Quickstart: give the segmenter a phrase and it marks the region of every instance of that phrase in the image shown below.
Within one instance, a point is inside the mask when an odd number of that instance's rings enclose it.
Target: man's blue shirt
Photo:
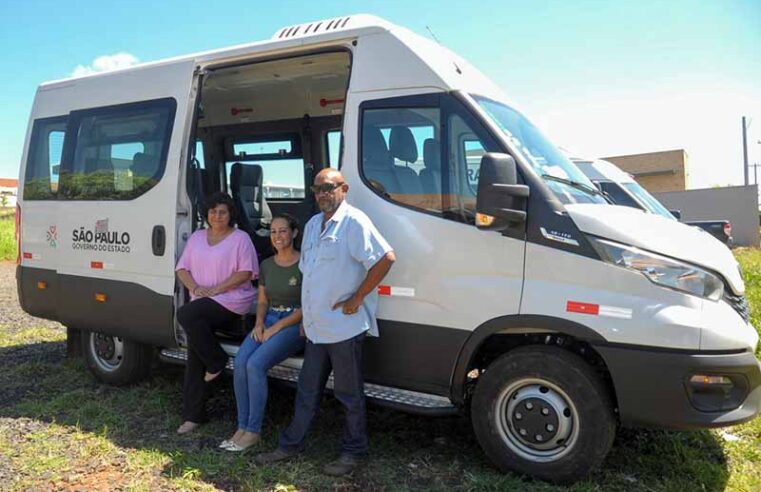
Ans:
[[[357,313],[344,315],[341,308],[331,309],[338,302],[348,300],[356,291],[373,265],[392,249],[365,214],[344,201],[323,228],[324,215],[320,213],[312,217],[305,226],[299,267],[303,274],[302,291],[303,324],[307,338],[314,343],[336,343],[353,337],[365,331],[374,336],[378,335],[376,316],[378,297],[376,290],[365,297]]]

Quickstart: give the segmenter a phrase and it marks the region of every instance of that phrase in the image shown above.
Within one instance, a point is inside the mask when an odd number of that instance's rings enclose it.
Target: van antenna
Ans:
[[[426,25],[426,28],[432,37],[436,42],[438,44],[443,47],[442,43],[439,40],[433,31],[430,27],[430,26]],[[460,68],[454,60],[452,60],[453,64],[455,67],[457,73],[461,75],[462,73],[461,69]]]
[[[426,25],[426,28],[432,37],[437,43],[441,45],[441,43],[433,31],[430,27],[431,26]]]

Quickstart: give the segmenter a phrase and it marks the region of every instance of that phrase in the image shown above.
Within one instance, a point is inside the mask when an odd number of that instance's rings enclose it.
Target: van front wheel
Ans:
[[[82,331],[81,339],[82,343],[82,352],[89,370],[100,380],[109,384],[120,385],[136,382],[146,377],[149,372],[152,352],[150,347],[139,343],[127,340],[123,338],[90,331]]]
[[[599,378],[581,358],[564,350],[548,347],[523,347],[505,354],[492,363],[479,378],[471,404],[471,417],[477,439],[487,455],[503,471],[513,471],[554,483],[570,483],[584,478],[591,470],[600,465],[610,449],[615,435],[615,421],[609,396]]]

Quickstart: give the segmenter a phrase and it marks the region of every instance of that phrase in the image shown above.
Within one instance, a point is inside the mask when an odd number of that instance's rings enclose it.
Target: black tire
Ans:
[[[142,380],[149,374],[152,360],[153,349],[149,346],[121,338],[83,330],[81,334],[81,341],[82,353],[88,369],[101,381],[114,385],[123,385],[133,383]]]
[[[615,422],[611,399],[600,379],[583,359],[562,349],[540,346],[528,346],[516,349],[496,359],[478,379],[471,404],[471,419],[479,444],[494,464],[503,472],[512,471],[553,483],[566,484],[580,480],[601,464],[611,447],[615,436]]]

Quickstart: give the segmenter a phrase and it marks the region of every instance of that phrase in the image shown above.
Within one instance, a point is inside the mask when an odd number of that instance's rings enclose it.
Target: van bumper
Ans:
[[[595,346],[607,365],[615,388],[620,420],[623,426],[680,429],[690,429],[729,426],[752,420],[761,410],[761,365],[752,352],[720,353],[665,351],[638,347],[634,348],[623,346]],[[713,384],[706,384],[703,380],[692,376],[710,376]]]

